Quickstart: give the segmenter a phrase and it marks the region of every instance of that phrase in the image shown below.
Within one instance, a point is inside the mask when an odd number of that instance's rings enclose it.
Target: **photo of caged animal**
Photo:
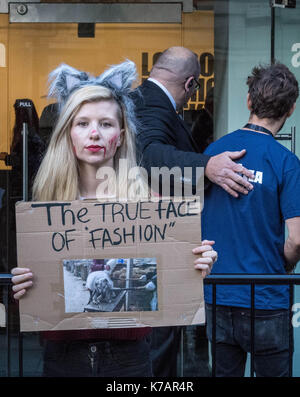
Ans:
[[[88,304],[93,303],[91,304],[98,305],[101,303],[111,303],[116,295],[112,288],[114,288],[113,283],[111,279],[111,275],[116,265],[116,259],[112,259],[104,266],[104,270],[97,270],[92,272],[88,275],[86,283],[86,287],[90,293]]]
[[[67,313],[92,312],[137,311],[158,311],[157,282],[156,258],[110,258],[108,259],[75,259],[63,261],[65,309]]]

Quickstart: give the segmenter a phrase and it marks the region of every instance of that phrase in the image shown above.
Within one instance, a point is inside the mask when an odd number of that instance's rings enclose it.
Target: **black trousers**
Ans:
[[[150,353],[152,364],[153,376],[158,377],[177,377],[177,357],[179,349],[180,343],[181,327],[172,326],[174,327],[156,327],[152,329],[151,342],[151,349]]]
[[[94,341],[90,340],[57,342],[55,341],[47,341],[45,346],[44,357],[44,372],[43,376],[48,377],[148,377],[152,376],[150,353],[150,337],[146,337],[141,340],[112,340]]]

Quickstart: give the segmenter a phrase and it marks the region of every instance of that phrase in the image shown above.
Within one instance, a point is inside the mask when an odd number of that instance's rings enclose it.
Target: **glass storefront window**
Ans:
[[[34,109],[39,120],[39,128],[35,127],[35,115],[31,114],[32,128],[41,141],[41,147],[46,147],[55,121],[55,108],[47,98],[47,79],[49,72],[63,62],[82,70],[98,75],[109,65],[118,63],[127,58],[136,63],[140,82],[148,77],[152,66],[159,54],[166,48],[176,45],[188,47],[198,55],[201,66],[201,73],[199,77],[200,88],[193,96],[183,112],[184,118],[193,131],[194,136],[202,138],[199,146],[203,150],[208,143],[244,125],[249,115],[246,103],[247,88],[246,79],[254,65],[270,63],[273,44],[275,58],[288,66],[300,81],[300,42],[299,31],[300,9],[275,8],[273,21],[269,0],[236,0],[212,1],[198,0],[193,2],[193,10],[181,13],[181,23],[123,23],[97,23],[83,26],[76,23],[46,22],[10,23],[10,15],[6,12],[0,13],[0,224],[0,273],[8,273],[16,263],[14,204],[22,198],[22,171],[20,153],[9,159],[16,134],[21,137],[21,130],[16,132],[17,111],[20,101]],[[181,346],[178,352],[177,374],[185,376],[210,376],[211,362],[204,326],[196,327],[186,327],[181,336]],[[0,360],[0,376],[8,376],[6,354],[11,353],[11,375],[18,376],[18,320],[16,303],[10,302],[12,313],[10,320],[11,344],[7,345],[6,327],[0,330],[0,350],[5,351]],[[43,359],[41,341],[38,333],[29,333],[23,335],[23,376],[41,376]],[[290,133],[300,122],[300,112],[296,110],[292,118],[287,121],[283,132]],[[294,376],[299,376],[297,371],[300,351],[298,345],[299,335],[295,329],[295,347]],[[300,140],[296,137],[295,153],[300,156]],[[287,141],[282,143],[290,148],[291,142]],[[37,163],[32,162],[31,167],[38,167]],[[32,152],[32,156],[36,160],[36,152]],[[272,39],[272,26],[275,30]],[[58,0],[57,11],[61,5]]]
[[[7,90],[1,92],[3,99],[0,103],[1,124],[1,152],[10,153],[15,147],[15,136],[21,137],[23,130],[16,131],[19,118],[24,116],[19,108],[30,108],[31,121],[30,132],[38,135],[42,147],[46,146],[55,121],[55,106],[46,98],[48,73],[63,62],[82,70],[98,75],[109,65],[118,63],[127,58],[136,63],[140,82],[148,77],[154,61],[163,50],[174,45],[185,46],[193,50],[198,56],[201,64],[200,87],[184,110],[184,116],[187,122],[192,124],[198,114],[207,103],[205,98],[210,97],[211,104],[213,100],[212,90],[214,85],[214,14],[212,5],[202,8],[201,5],[192,12],[181,12],[181,23],[133,23],[122,23],[122,16],[119,23],[96,23],[89,26],[76,23],[56,23],[50,14],[51,23],[38,23],[36,18],[33,23],[10,23],[11,15],[6,13],[0,14],[0,49],[1,53],[0,66],[0,77]],[[16,265],[14,206],[17,201],[22,199],[22,168],[20,162],[5,164],[2,160],[0,164],[4,181],[2,185],[3,195],[1,218],[3,223],[3,252],[1,256],[2,272],[6,272]],[[185,359],[178,351],[178,373],[209,376],[208,353],[208,346],[203,327],[198,328],[190,327],[185,334],[181,335]],[[22,366],[23,376],[42,376],[42,344],[38,333],[24,333],[22,339]],[[11,331],[12,341],[8,349],[11,355],[10,375],[18,375],[18,328],[17,307],[11,303],[15,315],[11,319]],[[187,356],[191,356],[195,341],[197,350],[202,356],[200,368],[198,355],[194,354],[188,365],[184,364]],[[31,155],[37,160],[37,152],[29,150],[29,160]],[[59,9],[62,5],[58,4],[55,13],[60,18]],[[40,124],[37,130],[35,113]],[[5,351],[5,337],[3,333],[4,349]],[[0,365],[5,367],[5,361]],[[14,157],[21,157],[19,153]],[[4,370],[2,375],[7,376]]]

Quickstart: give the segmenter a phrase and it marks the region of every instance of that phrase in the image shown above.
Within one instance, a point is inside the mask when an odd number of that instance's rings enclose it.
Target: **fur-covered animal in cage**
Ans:
[[[98,305],[101,303],[111,303],[115,297],[115,293],[113,290],[114,285],[111,279],[111,274],[114,269],[116,265],[116,260],[110,260],[105,267],[105,270],[101,271],[95,271],[90,273],[87,278],[86,286],[90,293],[90,296],[88,304],[92,303],[93,304]]]

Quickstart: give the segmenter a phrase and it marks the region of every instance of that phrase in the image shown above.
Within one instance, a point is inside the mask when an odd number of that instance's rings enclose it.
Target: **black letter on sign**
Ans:
[[[57,232],[55,232],[54,234],[53,232],[52,239],[52,248],[57,252],[61,251],[64,247],[65,245],[65,241],[64,237],[61,233]],[[54,242],[55,238],[57,235],[60,236],[60,241],[61,247],[59,248],[57,248],[55,243]]]
[[[31,207],[34,208],[42,207],[46,207],[47,211],[47,216],[48,226],[51,226],[52,224],[51,219],[50,208],[53,207],[61,207],[61,208],[63,212],[63,207],[67,205],[71,205],[71,203],[47,203],[45,204],[31,204]],[[62,222],[63,224],[63,220],[62,218]]]

